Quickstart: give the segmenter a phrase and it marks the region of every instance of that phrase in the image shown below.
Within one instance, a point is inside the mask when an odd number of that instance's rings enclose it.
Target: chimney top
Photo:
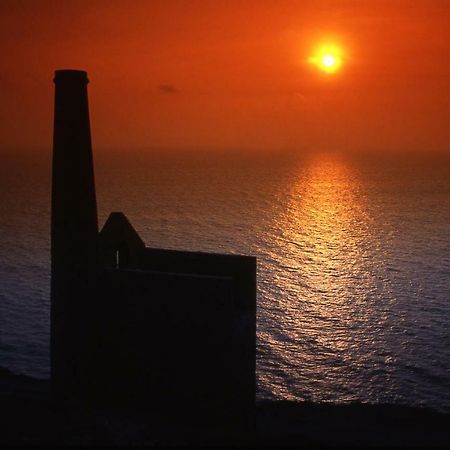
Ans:
[[[89,81],[87,77],[87,71],[68,69],[55,70],[54,82],[81,82],[88,83]]]

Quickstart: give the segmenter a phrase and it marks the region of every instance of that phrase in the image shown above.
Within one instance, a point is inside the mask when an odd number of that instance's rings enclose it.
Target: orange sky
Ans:
[[[56,68],[75,68],[88,70],[93,143],[96,149],[112,148],[122,150],[156,147],[197,147],[270,149],[337,148],[384,150],[450,150],[450,1],[424,0],[286,1],[279,0],[231,1],[164,1],[1,0],[0,8],[0,151],[15,149],[51,149],[53,95],[52,74]],[[316,45],[326,38],[338,42],[346,52],[347,60],[335,75],[322,74],[306,62]]]

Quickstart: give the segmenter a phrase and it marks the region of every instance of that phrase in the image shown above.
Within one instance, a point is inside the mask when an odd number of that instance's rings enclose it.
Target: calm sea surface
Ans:
[[[149,246],[256,255],[258,259],[257,376],[259,397],[339,402],[354,401],[424,405],[450,412],[450,160],[356,159],[331,154],[233,157],[215,156],[172,156],[117,155],[108,158],[100,154],[95,157],[100,224],[111,211],[123,210]],[[49,376],[49,243],[50,159],[17,156],[3,158],[0,170],[0,364],[18,372],[44,378]]]

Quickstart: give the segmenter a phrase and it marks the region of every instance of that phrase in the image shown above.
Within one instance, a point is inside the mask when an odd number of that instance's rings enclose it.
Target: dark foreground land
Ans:
[[[450,448],[450,415],[438,413],[430,409],[383,405],[372,405],[354,404],[347,405],[302,403],[283,401],[262,402],[257,405],[255,430],[251,432],[234,434],[219,429],[207,432],[199,426],[176,424],[159,420],[155,415],[140,413],[123,413],[108,411],[66,411],[55,408],[48,399],[48,382],[14,374],[0,367],[0,445],[39,446],[57,445],[84,446],[135,446],[149,448],[167,446],[205,446],[272,447],[293,446],[305,448]]]

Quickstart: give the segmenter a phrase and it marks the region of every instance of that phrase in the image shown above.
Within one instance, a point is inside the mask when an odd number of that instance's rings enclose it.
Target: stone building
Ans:
[[[58,70],[55,74],[55,106],[53,160],[51,252],[52,256],[51,312],[51,369],[53,393],[58,400],[67,403],[79,401],[110,408],[142,408],[166,415],[170,420],[180,414],[204,422],[226,421],[234,426],[247,427],[252,420],[255,398],[256,296],[256,261],[255,257],[148,248],[123,213],[113,212],[99,233],[98,228],[96,198],[91,143],[86,71]]]

